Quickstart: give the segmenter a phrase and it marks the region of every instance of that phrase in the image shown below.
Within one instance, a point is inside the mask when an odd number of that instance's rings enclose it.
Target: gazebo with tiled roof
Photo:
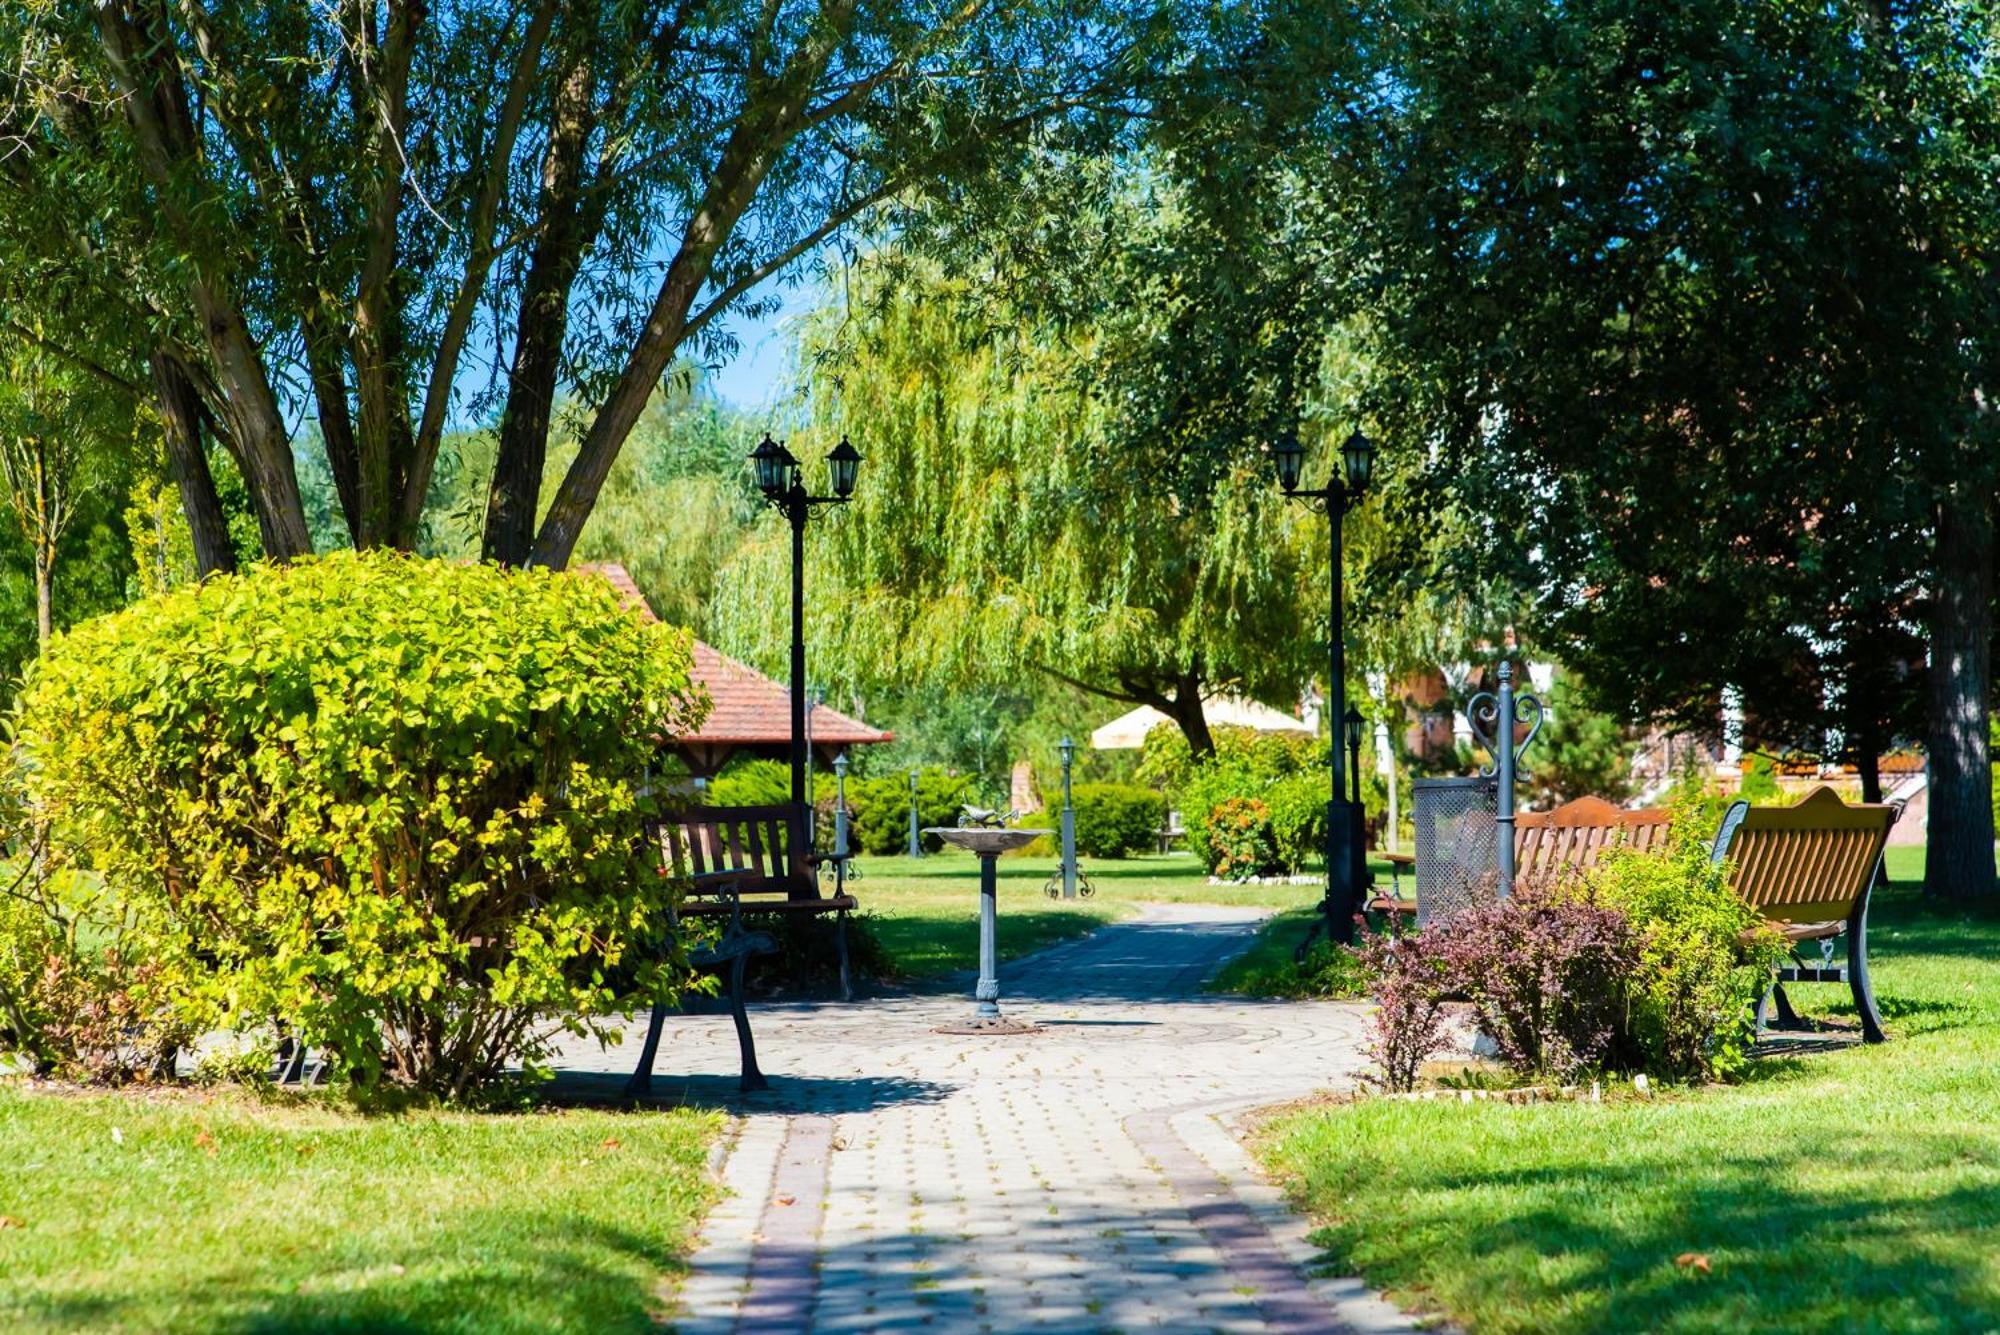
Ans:
[[[684,759],[694,777],[711,777],[737,753],[782,760],[790,755],[789,691],[784,685],[697,639],[693,644],[693,677],[708,692],[713,706],[696,733],[668,739],[668,747]],[[893,740],[893,733],[877,729],[823,705],[814,705],[808,719],[808,735],[816,758],[825,764],[849,746],[878,744]],[[648,620],[659,620],[627,570],[616,562],[576,566],[580,573],[594,573],[611,584],[623,602]]]

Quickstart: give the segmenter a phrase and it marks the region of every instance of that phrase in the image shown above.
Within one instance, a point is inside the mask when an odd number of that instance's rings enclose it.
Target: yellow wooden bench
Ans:
[[[1773,1001],[1781,1024],[1799,1025],[1783,989],[1786,982],[1839,982],[1851,987],[1866,1042],[1883,1042],[1885,1036],[1867,971],[1866,917],[1871,891],[1880,875],[1886,839],[1901,807],[1887,804],[1848,804],[1822,785],[1793,807],[1754,807],[1740,800],[1728,808],[1712,849],[1713,860],[1730,863],[1730,886],[1781,932],[1793,947],[1793,962],[1779,969],[1771,991],[1757,1009],[1759,1029],[1765,1028]],[[1807,963],[1797,951],[1807,941],[1819,942],[1820,963]],[[1845,938],[1842,962],[1833,962],[1834,945]]]

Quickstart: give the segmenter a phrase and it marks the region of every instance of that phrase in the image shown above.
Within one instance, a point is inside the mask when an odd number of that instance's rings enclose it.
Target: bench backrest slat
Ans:
[[[1896,810],[1890,805],[1844,803],[1830,788],[1820,787],[1792,807],[1751,807],[1739,802],[1726,815],[1713,852],[1714,860],[1731,862],[1731,887],[1766,917],[1780,922],[1814,922],[1847,919],[1868,890],[1877,871]]]
[[[790,806],[761,806],[692,808],[661,821],[655,830],[665,864],[694,877],[693,896],[723,888],[735,895],[784,895],[793,899],[820,899],[817,876],[801,850],[796,854],[792,836],[794,813]]]
[[[1565,869],[1588,870],[1595,867],[1606,853],[1617,847],[1647,852],[1664,846],[1671,824],[1670,813],[1662,809],[1624,809],[1595,797],[1583,797],[1546,812],[1518,814],[1515,821],[1516,873],[1524,877],[1552,875]]]

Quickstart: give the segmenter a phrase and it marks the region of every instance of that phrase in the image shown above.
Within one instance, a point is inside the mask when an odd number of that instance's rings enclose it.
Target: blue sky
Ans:
[[[711,372],[708,384],[720,398],[741,409],[752,412],[771,405],[785,386],[791,367],[790,342],[785,331],[785,322],[811,308],[819,289],[814,282],[777,288],[781,308],[770,315],[753,319],[734,312],[721,322],[740,341],[740,352],[727,363]]]

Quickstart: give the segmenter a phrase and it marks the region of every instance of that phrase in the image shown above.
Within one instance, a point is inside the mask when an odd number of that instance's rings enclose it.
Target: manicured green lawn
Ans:
[[[1891,873],[1902,880],[1874,904],[1871,937],[1877,992],[1892,1033],[1889,1045],[1762,1061],[1744,1086],[1679,1092],[1652,1099],[1522,1106],[1374,1101],[1296,1113],[1271,1128],[1265,1152],[1326,1227],[1321,1239],[1341,1269],[1357,1269],[1409,1305],[1443,1312],[1473,1332],[2000,1331],[2000,917],[1930,909],[1915,895],[1921,850],[1891,850]],[[1840,1020],[1853,1017],[1843,988],[1797,987],[1793,995]]]
[[[1322,896],[1317,885],[1211,885],[1195,857],[1179,852],[1115,860],[1081,859],[1096,892],[1090,899],[1048,899],[1043,887],[1060,866],[1057,858],[1005,857],[999,860],[998,947],[1003,958],[1014,957],[1088,932],[1131,913],[1143,902],[1197,902],[1292,908],[1316,904]],[[861,876],[851,884],[873,931],[895,959],[903,976],[919,979],[977,966],[978,861],[971,855],[948,850],[932,857],[860,858]]]
[[[0,1086],[0,1329],[14,1331],[169,1332],[606,1332],[655,1330],[709,1195],[703,1161],[721,1119],[698,1112],[534,1112],[515,1115],[424,1114],[368,1118],[330,1108],[262,1106],[239,1095],[63,1095]]]

